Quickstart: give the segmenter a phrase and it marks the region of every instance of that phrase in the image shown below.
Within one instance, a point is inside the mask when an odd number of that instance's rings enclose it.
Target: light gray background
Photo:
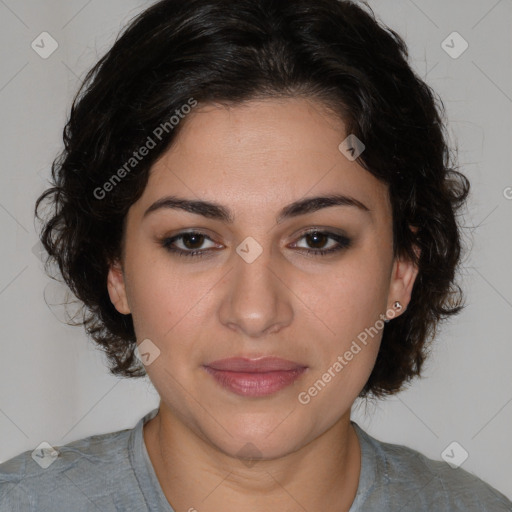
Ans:
[[[511,0],[434,0],[377,0],[369,2],[379,18],[407,39],[413,68],[441,95],[446,106],[452,143],[458,143],[460,166],[472,182],[472,193],[465,221],[467,238],[473,241],[472,253],[464,263],[463,275],[468,307],[439,333],[423,379],[415,381],[411,388],[370,408],[356,407],[352,416],[367,432],[384,441],[408,445],[437,460],[454,439],[468,451],[470,457],[461,465],[512,498],[512,380],[511,376],[512,344],[508,322],[512,316],[512,228],[511,113],[512,107]],[[42,294],[55,303],[59,292],[42,271],[42,264],[31,251],[37,240],[33,215],[34,200],[44,190],[52,161],[62,146],[61,135],[71,100],[85,72],[111,46],[119,30],[149,2],[126,0],[13,1],[0,0],[1,75],[0,80],[1,129],[0,214],[1,237],[0,270],[1,349],[0,364],[0,462],[46,441],[57,446],[90,435],[132,427],[144,413],[158,405],[158,397],[149,380],[121,380],[107,375],[102,354],[88,341],[82,329],[62,325],[62,307],[47,307]],[[60,46],[48,59],[42,59],[30,46],[43,30],[49,32]],[[449,56],[440,44],[455,30],[469,43],[469,47],[457,60]]]

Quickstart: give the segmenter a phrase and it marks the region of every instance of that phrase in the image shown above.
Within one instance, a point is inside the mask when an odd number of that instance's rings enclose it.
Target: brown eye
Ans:
[[[199,249],[204,242],[205,236],[201,234],[197,233],[186,233],[188,234],[183,234],[181,238],[182,238],[183,244],[187,249]]]
[[[215,245],[209,237],[203,233],[190,231],[192,232],[181,233],[175,236],[162,240],[161,245],[168,251],[176,254],[180,256],[190,256],[201,257],[211,253],[210,249],[212,249]],[[206,241],[213,243],[208,247],[203,247]]]
[[[313,233],[308,233],[305,237],[307,241],[309,246],[316,249],[322,249],[327,242],[328,242],[329,238],[325,233],[317,232],[311,232]]]
[[[352,241],[345,236],[334,233],[315,230],[307,233],[303,234],[300,240],[304,240],[306,243],[306,247],[294,244],[294,247],[303,250],[306,254],[321,255],[326,255],[332,253],[338,252],[349,247],[351,245]]]

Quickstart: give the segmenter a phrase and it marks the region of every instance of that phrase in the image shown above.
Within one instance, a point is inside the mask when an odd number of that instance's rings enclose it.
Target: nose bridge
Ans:
[[[237,253],[233,255],[233,271],[229,273],[229,283],[222,299],[221,314],[221,320],[225,325],[238,330],[251,337],[258,337],[280,329],[290,323],[292,316],[292,311],[286,289],[276,275],[276,262],[272,260],[271,250],[267,247],[263,248],[252,239],[247,239],[237,247]]]

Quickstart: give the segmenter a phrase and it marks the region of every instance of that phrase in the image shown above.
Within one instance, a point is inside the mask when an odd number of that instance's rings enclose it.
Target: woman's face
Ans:
[[[198,107],[185,120],[175,144],[154,164],[144,194],[128,211],[122,273],[116,265],[110,269],[108,284],[111,299],[121,313],[132,313],[138,343],[147,340],[140,349],[149,377],[162,398],[162,407],[178,421],[226,454],[235,455],[250,442],[262,457],[272,458],[297,450],[330,429],[337,421],[348,421],[351,406],[371,374],[381,339],[384,315],[397,299],[406,308],[416,273],[411,263],[392,260],[392,219],[387,187],[342,153],[338,147],[347,136],[340,121],[325,114],[318,104],[302,99],[251,101],[237,107]],[[233,357],[256,359],[266,356],[291,360],[293,369],[248,374],[247,368],[237,372],[207,369],[212,362]],[[194,212],[163,202],[168,197],[197,203]],[[312,198],[347,195],[354,204],[334,204]]]

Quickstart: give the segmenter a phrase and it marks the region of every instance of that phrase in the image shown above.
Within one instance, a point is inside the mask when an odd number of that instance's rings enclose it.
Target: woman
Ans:
[[[0,465],[0,510],[200,511],[323,510],[349,511],[512,510],[512,504],[503,494],[469,473],[402,446],[383,443],[367,435],[349,416],[356,397],[382,397],[396,393],[420,371],[437,324],[462,309],[462,292],[454,282],[461,252],[461,234],[455,215],[469,193],[469,182],[451,165],[441,115],[434,93],[409,69],[404,41],[355,4],[328,0],[286,2],[278,0],[161,0],[136,18],[88,76],[75,101],[64,135],[65,150],[53,165],[53,186],[37,200],[36,215],[47,201],[53,208],[42,229],[41,240],[69,286],[86,307],[83,326],[109,357],[111,373],[131,378],[148,375],[161,397],[160,406],[140,420],[134,429],[87,438],[59,447],[42,446]]]

